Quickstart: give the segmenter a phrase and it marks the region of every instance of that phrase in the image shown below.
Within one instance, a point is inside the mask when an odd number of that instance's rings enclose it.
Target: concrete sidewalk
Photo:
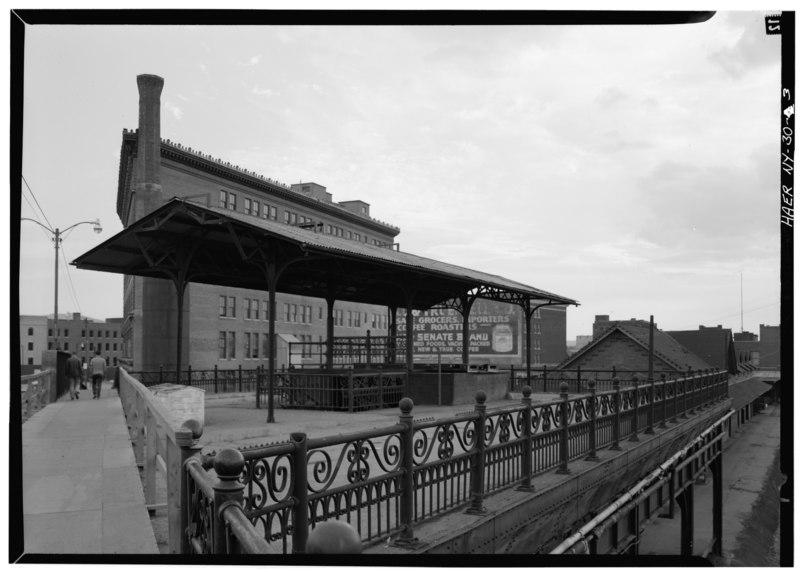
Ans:
[[[79,400],[70,400],[69,395],[39,411],[22,425],[23,503],[25,552],[35,554],[159,554],[145,503],[141,481],[135,461],[122,406],[116,390],[111,390],[111,382],[104,382],[100,400],[92,400],[91,389],[81,391]]]

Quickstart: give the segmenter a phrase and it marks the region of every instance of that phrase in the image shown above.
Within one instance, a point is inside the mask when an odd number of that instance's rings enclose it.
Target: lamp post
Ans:
[[[98,234],[102,232],[102,228],[99,219],[92,221],[84,221],[78,222],[62,230],[57,228],[54,230],[33,219],[23,217],[21,220],[27,220],[35,223],[51,234],[55,247],[55,262],[54,267],[55,271],[54,318],[54,335],[55,349],[59,350],[58,336],[59,334],[58,327],[58,256],[59,246],[62,239],[62,235],[68,231],[82,224],[92,224],[94,232]]]

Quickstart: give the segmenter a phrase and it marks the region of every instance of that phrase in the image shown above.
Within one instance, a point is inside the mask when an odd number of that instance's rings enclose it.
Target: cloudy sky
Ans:
[[[64,257],[70,261],[123,228],[115,212],[121,131],[138,125],[136,74],[163,76],[161,136],[286,183],[313,181],[326,186],[335,201],[360,199],[370,203],[372,216],[400,227],[401,250],[493,273],[578,300],[582,306],[568,309],[568,338],[590,333],[595,314],[610,314],[613,319],[654,317],[661,329],[688,329],[719,324],[740,331],[742,291],[745,330],[758,333],[759,324],[778,325],[780,284],[779,201],[780,37],[764,34],[763,11],[719,12],[707,23],[679,26],[603,26],[581,27],[505,26],[235,26],[31,26],[26,30],[22,217],[34,218],[55,228],[100,218],[105,232],[96,236],[89,225],[78,226],[63,241]],[[21,228],[20,311],[24,314],[52,314],[54,250],[45,231],[25,220]],[[59,309],[101,319],[122,315],[122,279],[118,276],[67,268],[61,259]]]

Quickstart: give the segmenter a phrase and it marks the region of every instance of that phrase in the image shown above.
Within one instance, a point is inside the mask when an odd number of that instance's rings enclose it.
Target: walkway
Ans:
[[[158,550],[145,504],[143,491],[119,397],[109,382],[105,382],[99,400],[91,399],[91,390],[82,390],[80,400],[72,401],[68,395],[38,412],[22,425],[23,498],[25,552],[35,554],[157,554]]]

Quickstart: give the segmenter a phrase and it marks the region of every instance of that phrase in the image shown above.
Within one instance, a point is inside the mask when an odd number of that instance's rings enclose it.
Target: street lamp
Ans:
[[[62,235],[68,231],[82,224],[91,224],[95,233],[98,234],[102,232],[101,224],[99,219],[92,221],[84,221],[78,222],[62,230],[57,228],[54,230],[33,219],[22,217],[21,220],[27,220],[35,223],[51,234],[55,247],[55,284],[54,307],[54,333],[55,349],[59,350],[58,335],[58,272],[59,262],[58,257],[59,245],[62,239]]]

